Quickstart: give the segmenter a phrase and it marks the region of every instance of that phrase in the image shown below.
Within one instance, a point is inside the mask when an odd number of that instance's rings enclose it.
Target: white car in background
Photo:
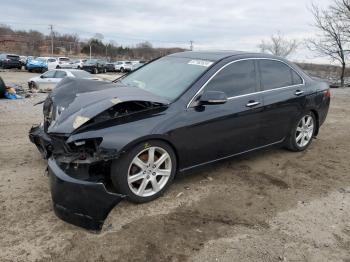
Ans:
[[[72,61],[67,57],[58,57],[56,58],[58,63],[56,67],[57,68],[73,68],[73,61]]]
[[[82,69],[83,65],[87,60],[88,59],[77,59],[79,60],[74,60],[73,62],[73,66],[72,68],[78,69]]]
[[[120,72],[132,71],[132,62],[130,61],[118,61],[114,63],[115,67],[115,71]]]
[[[76,69],[54,69],[46,72],[36,77],[29,79],[28,84],[29,89],[37,89],[41,91],[52,91],[59,81],[60,82],[63,78],[68,77],[79,78],[83,79],[98,80],[102,80],[85,71]]]

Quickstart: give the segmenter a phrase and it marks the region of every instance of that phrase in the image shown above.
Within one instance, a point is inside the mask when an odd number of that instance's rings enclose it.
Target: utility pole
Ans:
[[[89,44],[90,50],[90,61],[91,59],[91,43]]]
[[[54,45],[53,42],[53,26],[51,23],[49,26],[51,37],[51,55],[53,56]]]
[[[194,43],[191,39],[190,41],[190,50],[193,51],[193,43]]]

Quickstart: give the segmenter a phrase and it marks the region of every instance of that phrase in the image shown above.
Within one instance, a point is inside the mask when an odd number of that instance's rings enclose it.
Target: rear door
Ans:
[[[258,61],[260,76],[260,81],[263,95],[264,109],[261,115],[261,138],[264,144],[269,144],[278,142],[284,139],[288,134],[293,124],[305,105],[305,94],[304,81],[296,71],[290,66],[282,61],[269,59],[260,59]]]
[[[259,115],[262,110],[262,98],[257,86],[257,67],[254,60],[243,60],[227,65],[212,78],[204,87],[203,91],[212,90],[224,92],[227,96],[228,100],[225,104],[217,105],[190,105],[185,115],[188,125],[177,132],[178,140],[184,144],[179,147],[186,149],[179,157],[184,157],[181,161],[184,167],[208,162],[252,149],[259,146],[261,144],[258,137],[260,130],[260,126]]]

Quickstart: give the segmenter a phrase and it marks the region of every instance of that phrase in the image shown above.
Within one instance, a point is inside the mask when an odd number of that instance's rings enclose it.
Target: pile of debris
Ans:
[[[10,84],[6,85],[2,78],[0,76],[0,98],[4,98],[13,100],[18,99],[27,98],[32,97],[32,94],[31,94],[24,89],[23,87],[16,84]]]

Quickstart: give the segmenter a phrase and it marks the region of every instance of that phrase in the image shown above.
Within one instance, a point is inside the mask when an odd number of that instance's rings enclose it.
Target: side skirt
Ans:
[[[238,153],[237,153],[220,158],[206,162],[192,166],[184,168],[179,170],[180,173],[185,172],[195,168],[200,167],[213,163],[223,160],[231,158],[237,156],[245,154],[251,152],[256,151],[260,149],[266,148],[271,146],[283,143],[285,139],[285,136],[282,140],[269,144],[251,149]]]

